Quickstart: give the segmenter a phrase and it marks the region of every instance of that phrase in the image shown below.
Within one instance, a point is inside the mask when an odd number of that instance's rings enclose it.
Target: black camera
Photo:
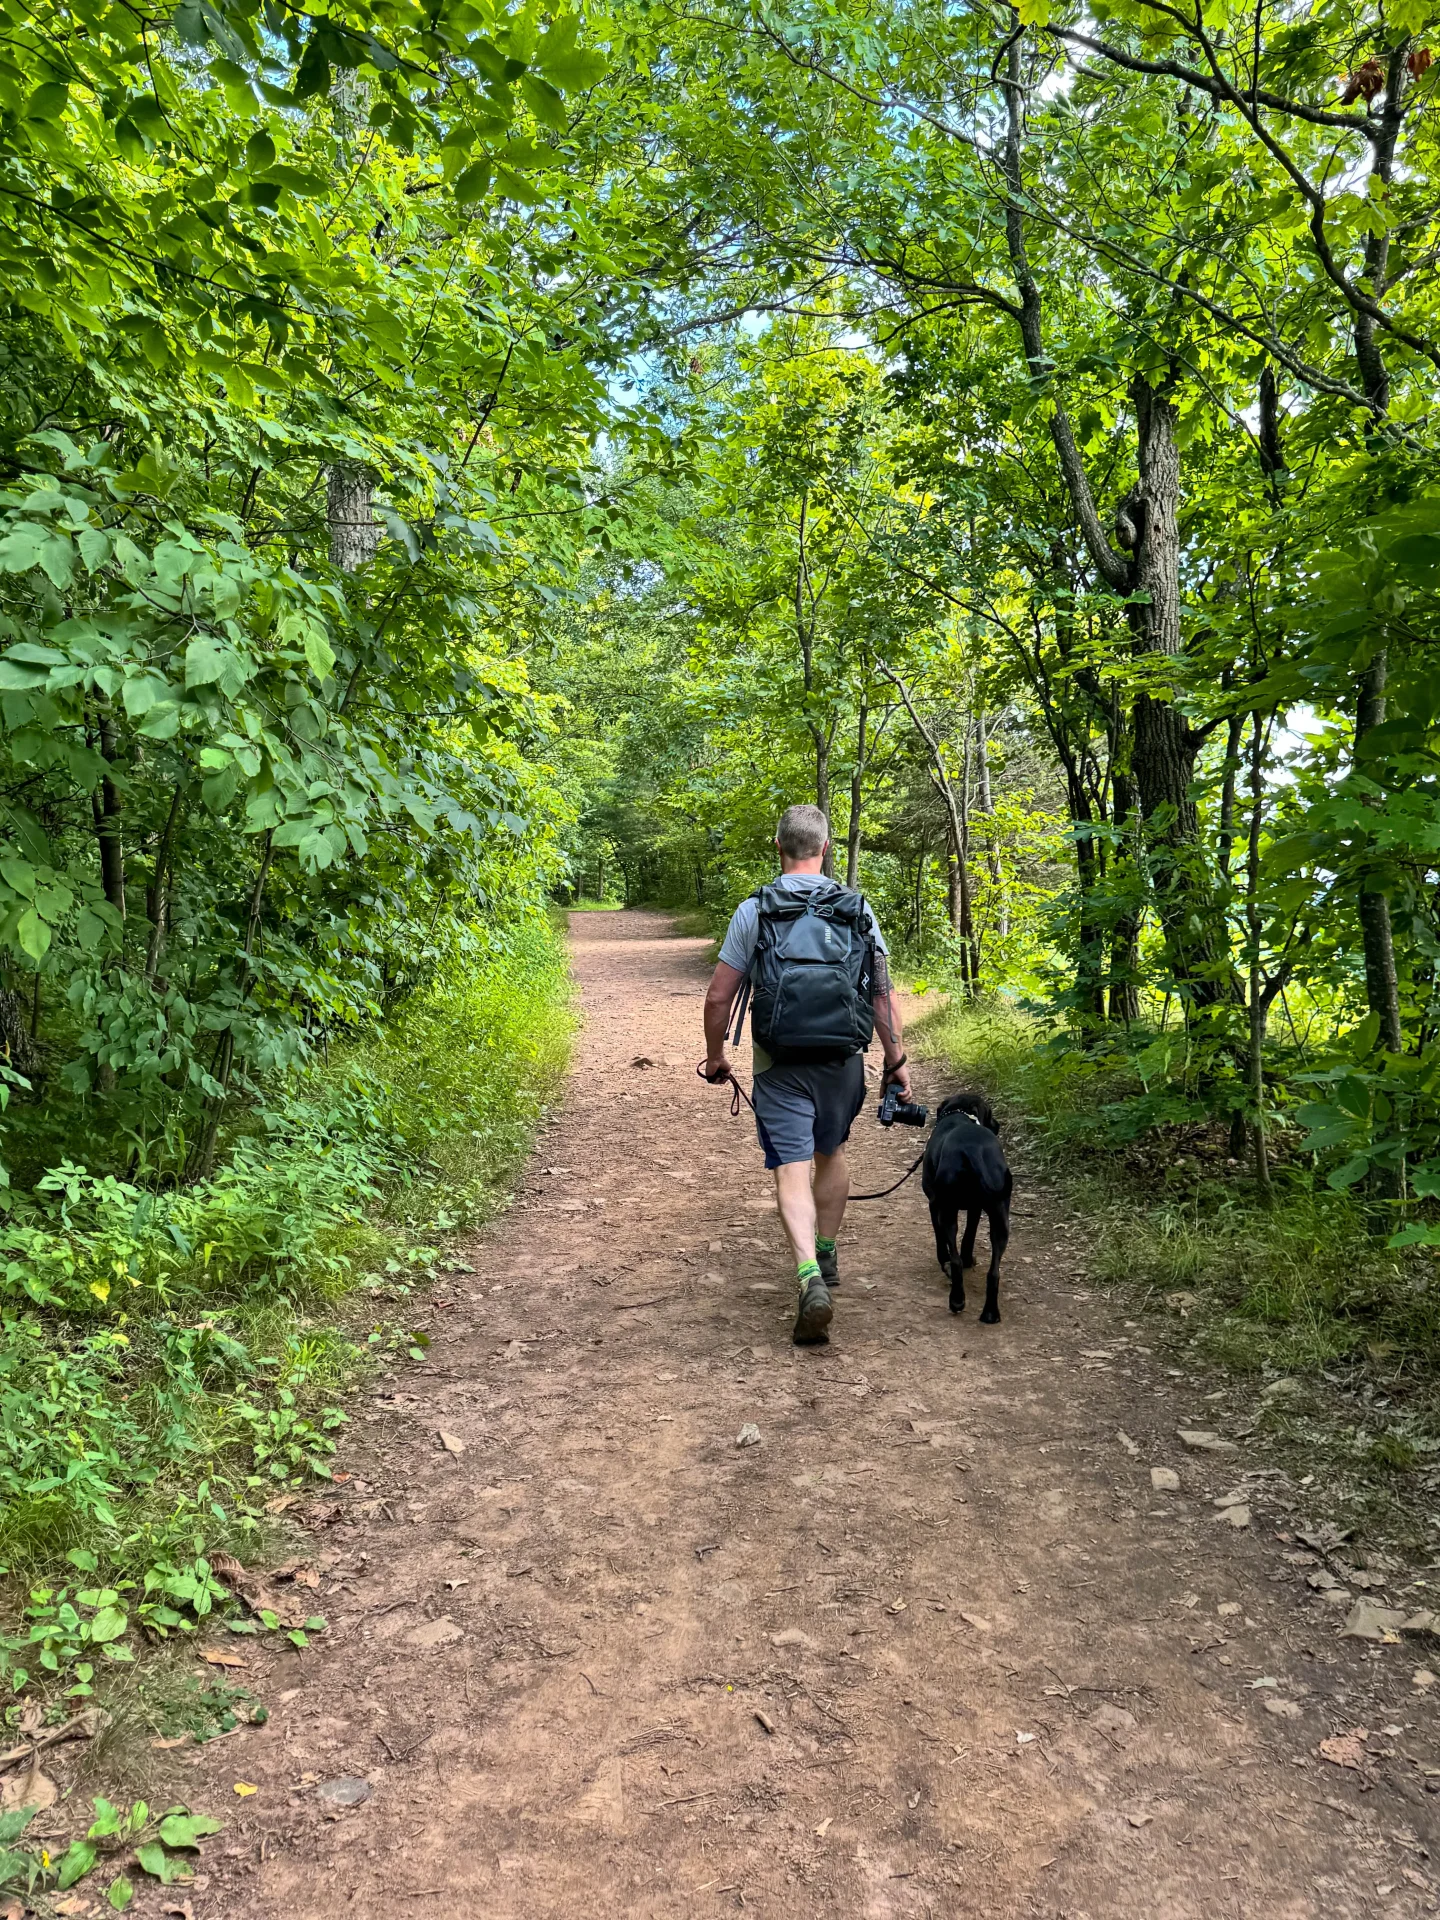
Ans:
[[[921,1104],[902,1099],[898,1083],[892,1081],[887,1087],[881,1099],[877,1117],[880,1125],[888,1128],[896,1123],[914,1127],[924,1126],[928,1118],[928,1108]]]

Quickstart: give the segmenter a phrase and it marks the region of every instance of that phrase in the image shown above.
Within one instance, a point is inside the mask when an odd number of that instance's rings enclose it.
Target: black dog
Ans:
[[[998,1297],[1000,1260],[1008,1242],[1012,1175],[998,1141],[1000,1126],[984,1096],[963,1093],[951,1096],[940,1105],[925,1157],[921,1183],[929,1202],[939,1264],[951,1281],[949,1304],[952,1314],[962,1311],[966,1303],[964,1273],[973,1266],[975,1242],[981,1212],[989,1219],[990,1250],[982,1324],[999,1323]],[[963,1241],[957,1258],[956,1231],[960,1211],[968,1215]]]

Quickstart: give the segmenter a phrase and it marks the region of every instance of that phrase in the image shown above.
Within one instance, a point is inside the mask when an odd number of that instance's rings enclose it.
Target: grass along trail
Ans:
[[[707,942],[676,936],[664,915],[576,914],[571,937],[586,1023],[567,1092],[510,1214],[467,1248],[473,1270],[440,1291],[428,1364],[381,1383],[339,1462],[354,1477],[316,1510],[310,1542],[331,1631],[255,1676],[273,1717],[203,1750],[184,1772],[186,1796],[230,1819],[192,1899],[196,1920],[683,1914],[1171,1917],[1407,1915],[1433,1911],[1427,1768],[1440,1768],[1433,1700],[1411,1685],[1422,1652],[1338,1638],[1339,1612],[1309,1587],[1296,1496],[1239,1435],[1228,1452],[1188,1451],[1176,1430],[1214,1428],[1199,1389],[1172,1377],[1138,1325],[1084,1284],[1084,1246],[1016,1154],[1017,1214],[997,1329],[949,1316],[918,1181],[847,1218],[832,1344],[797,1352],[783,1239],[750,1127],[695,1076]],[[874,1127],[873,1104],[855,1125],[856,1184],[894,1179],[917,1144]],[[1348,1768],[1325,1760],[1319,1743],[1359,1728]],[[326,1784],[346,1775],[369,1791],[351,1808]],[[1248,1526],[1216,1498],[1246,1493]],[[762,1444],[736,1449],[748,1421]]]

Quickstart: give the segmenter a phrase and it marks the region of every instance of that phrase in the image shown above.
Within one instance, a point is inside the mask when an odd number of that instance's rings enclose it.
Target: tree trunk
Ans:
[[[985,712],[982,707],[976,714],[977,805],[987,821],[985,848],[987,871],[997,899],[997,921],[1001,939],[1007,937],[1009,930],[1009,913],[1008,892],[1004,885],[993,816],[994,810],[988,755],[988,737]]]
[[[168,877],[175,839],[183,805],[183,786],[177,782],[165,824],[155,854],[153,871],[146,895],[146,906],[150,927],[145,966],[145,979],[148,985],[153,985],[164,946],[169,898]]]
[[[125,862],[122,829],[123,806],[115,785],[108,773],[102,777],[98,793],[92,792],[91,803],[98,848],[102,887],[106,899],[123,921],[126,913]],[[113,719],[102,715],[98,725],[99,751],[107,766],[115,763],[116,743]]]
[[[1358,903],[1369,1009],[1379,1020],[1378,1044],[1397,1054],[1404,1047],[1389,898],[1381,888],[1366,885],[1362,876]],[[1387,68],[1385,105],[1381,117],[1381,132],[1372,147],[1371,174],[1388,190],[1392,180],[1395,148],[1401,124],[1408,41],[1402,40],[1390,53]],[[1358,677],[1356,692],[1355,755],[1357,762],[1365,735],[1385,721],[1388,657],[1382,648]],[[1379,415],[1387,411],[1390,395],[1388,371],[1371,318],[1360,313],[1355,322],[1356,359],[1367,395]],[[1366,276],[1372,295],[1378,302],[1387,284],[1389,233],[1387,229],[1367,236],[1365,259]]]
[[[209,1100],[201,1137],[192,1160],[192,1177],[207,1178],[213,1173],[219,1129],[233,1069],[235,1054],[234,1022],[223,1034],[212,1071],[221,1091]],[[265,889],[273,853],[273,835],[273,831],[265,833],[261,861],[248,900],[241,964],[237,976],[237,1018],[248,993],[254,952],[259,932]]]
[[[1263,1198],[1268,1202],[1272,1196],[1265,1116],[1264,1063],[1267,1009],[1262,986],[1261,949],[1262,918],[1259,905],[1260,847],[1264,797],[1263,774],[1265,751],[1265,724],[1258,711],[1252,717],[1253,732],[1250,761],[1250,786],[1251,802],[1246,873],[1246,922],[1249,953],[1248,978],[1252,1135],[1256,1178]]]
[[[1167,390],[1137,376],[1131,390],[1137,416],[1138,485],[1117,516],[1118,550],[1105,533],[1064,400],[1053,388],[1053,367],[1045,352],[1042,298],[1029,263],[1024,210],[1027,198],[1022,163],[1026,86],[1017,34],[1008,42],[1004,86],[1007,122],[1000,162],[1006,185],[1006,241],[1018,298],[1015,312],[1031,376],[1050,396],[1050,430],[1060,474],[1093,564],[1109,586],[1124,597],[1136,654],[1178,655],[1181,640],[1178,558],[1179,459],[1174,410]],[[1226,997],[1215,896],[1203,850],[1197,845],[1198,816],[1189,792],[1199,744],[1180,712],[1167,700],[1143,692],[1135,699],[1131,764],[1143,818],[1160,852],[1155,871],[1156,896],[1172,974],[1195,1005],[1206,1006]]]
[[[1111,1021],[1126,1026],[1139,1016],[1139,939],[1141,915],[1139,905],[1121,906],[1114,918],[1111,942],[1109,1013]],[[1120,852],[1120,836],[1130,828],[1135,805],[1133,787],[1126,769],[1120,764],[1123,742],[1112,736],[1111,760],[1113,797],[1111,814],[1116,836],[1116,856],[1111,869],[1111,884],[1118,889],[1134,874],[1133,858]]]
[[[379,544],[380,528],[373,511],[374,474],[369,468],[353,461],[339,461],[327,469],[327,514],[332,562],[345,573],[354,573],[372,558]]]
[[[846,869],[846,886],[852,889],[858,888],[858,867],[861,843],[863,780],[867,758],[867,739],[868,705],[862,696],[858,712],[856,755],[850,781],[850,807],[847,828]]]
[[[1374,886],[1367,887],[1362,877],[1358,907],[1363,942],[1368,1006],[1379,1019],[1378,1044],[1391,1053],[1402,1052],[1403,1041],[1398,984],[1388,895]],[[1356,756],[1366,735],[1385,721],[1386,657],[1380,651],[1360,679],[1355,730]]]

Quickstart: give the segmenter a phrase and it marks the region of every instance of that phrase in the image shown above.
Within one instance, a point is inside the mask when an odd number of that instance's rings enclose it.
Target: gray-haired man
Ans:
[[[785,811],[776,832],[782,871],[779,880],[740,904],[730,923],[705,1000],[706,1077],[717,1084],[731,1077],[725,1047],[730,1010],[747,979],[755,987],[753,1096],[765,1165],[774,1170],[779,1210],[797,1261],[796,1344],[823,1344],[833,1313],[832,1292],[839,1282],[836,1242],[850,1188],[845,1142],[866,1095],[862,1051],[873,1025],[884,1049],[884,1083],[892,1081],[910,1098],[900,1019],[889,985],[884,939],[866,902],[822,873],[830,826],[819,807],[796,804]]]

